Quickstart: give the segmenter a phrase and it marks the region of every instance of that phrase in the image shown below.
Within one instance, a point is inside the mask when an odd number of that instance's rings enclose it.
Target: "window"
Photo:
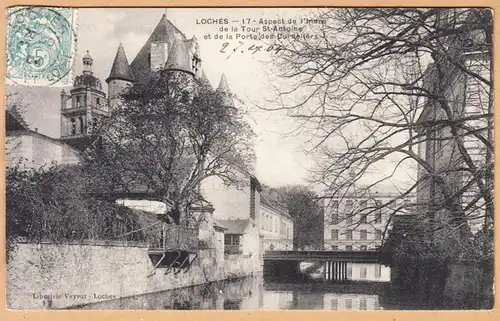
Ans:
[[[367,222],[367,214],[362,214],[361,217],[360,223],[362,224],[366,224]]]
[[[360,310],[366,310],[367,308],[367,299],[365,298],[360,298]]]
[[[225,234],[224,239],[224,244],[227,245],[240,245],[240,235],[230,234]]]
[[[352,300],[353,299],[350,298],[346,299],[345,304],[346,302],[346,309],[352,309]]]
[[[381,212],[377,212],[376,214],[375,212],[375,224],[381,224],[382,222],[382,214]]]
[[[437,128],[435,132],[436,148],[436,152],[442,152],[443,142],[442,138],[443,136],[442,132],[443,132],[442,128]]]
[[[367,207],[367,202],[368,201],[364,200],[360,202],[360,208],[363,209]]]
[[[96,99],[96,105],[99,106],[100,106],[100,99],[98,96]]]
[[[331,222],[332,226],[334,224],[338,224],[339,222],[339,217],[338,213],[332,213],[331,216]]]
[[[353,232],[352,230],[347,230],[346,233],[346,240],[352,240],[352,236]]]
[[[352,251],[352,245],[347,245],[346,247],[346,251]]]
[[[367,275],[367,270],[366,266],[362,266],[360,269],[360,278],[362,279],[366,279]]]
[[[347,269],[347,277],[352,278],[352,266],[348,266]]]
[[[85,131],[84,122],[82,117],[79,117],[80,133],[82,133],[82,135]]]
[[[339,237],[338,232],[340,231],[336,230],[331,230],[331,239],[334,240],[338,240],[338,235]]]
[[[336,245],[332,245],[331,248],[332,251],[338,251],[338,246]]]
[[[334,310],[338,310],[338,300],[339,299],[335,298],[331,300],[331,309]]]
[[[237,254],[241,253],[240,242],[240,235],[234,234],[225,234],[224,237],[224,252],[227,254]]]
[[[71,135],[75,135],[76,133],[76,122],[74,118],[71,118]]]
[[[381,266],[380,264],[376,264],[375,266],[374,264],[375,274],[374,272],[375,278],[380,278],[381,276]]]
[[[331,220],[331,224],[338,224],[339,220],[338,211],[339,206],[339,202],[337,201],[332,201],[332,205]]]
[[[80,99],[80,96],[76,96],[76,107],[80,107],[80,101],[81,103]]]
[[[367,240],[367,230],[360,230],[360,239],[363,240]]]
[[[361,245],[360,248],[361,251],[367,251],[367,246],[365,245]]]
[[[382,238],[382,234],[380,230],[375,230],[375,239],[377,240],[381,240]]]

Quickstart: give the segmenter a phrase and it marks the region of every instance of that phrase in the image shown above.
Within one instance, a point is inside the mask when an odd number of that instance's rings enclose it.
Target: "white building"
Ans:
[[[261,194],[260,210],[262,220],[260,233],[263,238],[265,251],[272,250],[293,250],[293,219],[289,214],[287,208],[278,202],[276,192],[272,188],[269,192],[267,197],[263,194]]]
[[[414,201],[412,197],[403,197],[397,193],[381,192],[375,191],[373,192],[365,192],[347,193],[341,197],[336,197],[331,194],[325,198],[324,202],[325,214],[324,240],[325,250],[342,251],[360,251],[373,250],[382,245],[384,236],[391,225],[391,219],[392,215],[405,213]]]

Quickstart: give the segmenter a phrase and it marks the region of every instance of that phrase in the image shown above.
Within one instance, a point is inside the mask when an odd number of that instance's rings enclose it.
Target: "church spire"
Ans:
[[[111,80],[118,79],[124,80],[134,82],[134,77],[126,56],[124,48],[121,42],[120,43],[111,69],[110,74],[106,81],[108,84]]]

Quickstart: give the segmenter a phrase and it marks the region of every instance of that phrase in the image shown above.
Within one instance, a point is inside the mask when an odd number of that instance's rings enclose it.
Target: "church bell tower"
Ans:
[[[94,76],[92,69],[93,60],[88,50],[83,57],[83,73],[75,78],[73,86],[69,93],[63,90],[61,92],[61,140],[74,147],[81,150],[85,149],[92,140],[92,131],[101,117],[109,117],[108,103],[106,98],[106,94],[102,91],[102,85],[99,79]]]

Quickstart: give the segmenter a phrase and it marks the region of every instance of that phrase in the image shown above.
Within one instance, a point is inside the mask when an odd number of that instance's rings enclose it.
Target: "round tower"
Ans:
[[[121,94],[134,83],[134,77],[126,56],[125,51],[122,44],[120,42],[109,76],[106,80],[108,84],[108,96],[111,110],[115,106]]]

